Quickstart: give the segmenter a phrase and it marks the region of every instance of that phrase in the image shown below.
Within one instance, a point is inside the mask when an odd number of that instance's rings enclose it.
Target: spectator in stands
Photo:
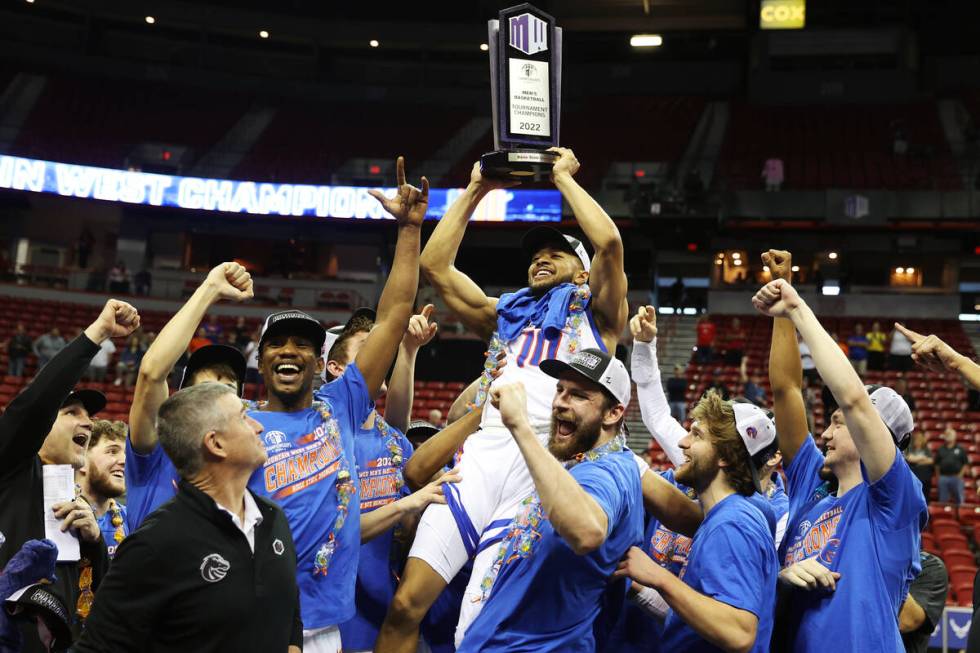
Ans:
[[[831,333],[832,338],[838,345],[838,346],[845,355],[850,361],[849,352],[849,346],[846,341],[841,340],[836,332]]]
[[[921,530],[929,516],[918,482],[901,455],[914,428],[911,412],[893,389],[865,387],[845,356],[789,282],[792,276],[790,253],[771,250],[763,255],[775,277],[752,298],[757,310],[774,318],[769,372],[772,385],[779,447],[785,460],[790,516],[780,554],[783,565],[779,581],[787,593],[773,651],[818,651],[827,647],[829,633],[833,633],[833,649],[839,652],[864,652],[872,641],[874,650],[891,651],[902,650],[896,615],[909,580],[918,572]],[[810,347],[821,376],[841,404],[824,434],[827,441],[827,456],[822,454],[808,431],[800,389],[802,377],[794,331],[799,332]],[[826,465],[837,479],[838,488],[835,494],[825,493],[822,471]]]
[[[203,383],[184,389],[162,403],[159,413],[159,432],[162,445],[182,476],[176,497],[123,542],[97,596],[84,633],[74,649],[80,653],[133,650],[151,647],[172,650],[239,650],[300,652],[303,638],[296,574],[296,552],[286,514],[272,501],[253,494],[246,488],[250,476],[268,458],[260,436],[264,427],[247,413],[235,390],[218,383]]]
[[[903,156],[908,153],[909,144],[904,132],[901,128],[896,128],[893,133],[892,151],[895,156]]]
[[[724,347],[725,351],[725,364],[733,366],[740,365],[743,359],[745,345],[747,338],[746,330],[742,326],[739,318],[735,317],[726,331],[726,339]]]
[[[675,308],[682,308],[685,304],[685,297],[686,291],[682,276],[678,275],[674,282],[670,287],[670,305]]]
[[[742,396],[753,404],[762,407],[766,407],[766,393],[761,384],[761,380],[758,375],[754,373],[750,375],[748,372],[748,356],[742,358],[740,369],[740,379],[742,387]]]
[[[799,337],[798,345],[798,349],[801,360],[803,376],[808,379],[812,383],[819,381],[819,376],[808,345]]]
[[[924,497],[928,504],[934,469],[934,456],[928,445],[928,441],[923,431],[918,431],[913,436],[911,445],[905,455],[906,459],[915,475],[921,483]]]
[[[870,330],[867,334],[868,344],[868,368],[874,371],[882,371],[885,367],[885,347],[887,343],[888,336],[881,328],[880,322],[874,321]]]
[[[8,375],[18,377],[24,376],[24,368],[27,356],[33,352],[33,344],[27,333],[23,323],[17,323],[14,333],[7,342],[8,364]]]
[[[963,476],[969,463],[966,450],[957,443],[957,434],[953,426],[948,424],[943,434],[944,443],[935,452],[934,462],[938,479],[939,502],[959,504],[964,501],[964,485]]]
[[[941,559],[923,550],[920,554],[921,571],[912,583],[899,613],[899,627],[906,653],[926,653],[931,635],[941,620],[949,587],[949,580],[946,567]]]
[[[86,284],[86,290],[90,292],[96,292],[100,293],[106,291],[107,276],[107,272],[104,265],[100,264],[89,272]]]
[[[120,421],[100,420],[94,420],[84,467],[76,471],[76,480],[82,496],[94,510],[110,559],[114,556],[117,547],[129,533],[126,523],[126,507],[118,500],[126,494],[125,475],[125,443],[128,431],[127,425]]]
[[[849,337],[847,342],[849,359],[856,372],[861,376],[866,375],[868,362],[868,350],[869,342],[864,332],[863,324],[859,323],[855,325],[853,334]]]
[[[908,337],[900,330],[896,327],[891,333],[890,340],[888,366],[890,370],[908,371],[912,365],[912,361],[910,357],[912,353],[912,344]]]
[[[106,340],[100,345],[100,349],[92,359],[91,363],[85,376],[90,380],[101,383],[106,380],[107,370],[111,357],[117,350],[115,344],[110,340]]]
[[[667,380],[666,387],[669,408],[671,416],[676,420],[681,423],[685,422],[687,405],[686,395],[688,384],[685,374],[685,367],[680,364],[675,364],[674,369],[673,376]]]
[[[33,351],[38,360],[38,371],[44,367],[47,363],[65,347],[67,343],[57,327],[53,327],[49,332],[43,334],[36,339],[33,344]]]
[[[137,295],[144,296],[149,295],[152,287],[152,273],[147,269],[143,267],[134,277],[135,291]]]
[[[220,323],[217,315],[213,314],[209,316],[208,322],[203,327],[206,337],[210,340],[211,344],[222,344],[221,339],[224,330]]]
[[[428,419],[429,423],[439,427],[444,426],[444,417],[442,413],[439,409],[433,409],[429,410]]]
[[[716,334],[716,326],[710,319],[708,315],[704,315],[698,320],[696,328],[697,332],[697,338],[696,342],[697,350],[697,361],[701,364],[707,364],[713,361],[713,350]]]
[[[728,388],[720,378],[721,373],[721,369],[717,369],[708,372],[705,376],[705,381],[706,385],[704,391],[706,395],[709,391],[714,390],[726,401],[730,399],[730,393]]]
[[[913,412],[915,415],[916,407],[915,400],[908,390],[908,383],[904,377],[901,376],[896,379],[894,387],[895,391],[902,396]]]
[[[252,384],[260,383],[261,381],[258,369],[258,361],[260,338],[260,329],[256,329],[252,334],[245,346],[244,353],[247,362],[246,373],[246,384]]]
[[[83,269],[87,268],[89,258],[96,241],[94,236],[88,227],[83,227],[82,231],[76,244],[77,262],[79,268]]]
[[[138,336],[134,335],[129,338],[126,348],[121,352],[116,368],[116,378],[114,382],[115,386],[125,385],[126,390],[134,387],[137,372],[145,350],[143,348]]]
[[[764,179],[767,192],[777,192],[781,190],[781,186],[784,181],[784,164],[781,158],[771,157],[765,161],[762,171],[761,176]]]
[[[130,281],[129,274],[123,261],[118,261],[110,271],[108,277],[109,293],[117,293],[128,294],[130,291]]]
[[[85,464],[86,448],[92,429],[91,417],[105,406],[105,396],[93,390],[72,391],[103,340],[112,337],[126,337],[139,325],[139,317],[134,307],[111,298],[83,335],[65,347],[6,408],[0,419],[0,530],[7,538],[0,550],[0,569],[29,540],[45,537],[44,480],[43,465],[70,465],[77,470]],[[88,612],[93,591],[97,590],[108,561],[106,549],[94,513],[83,498],[54,506],[54,516],[78,536],[83,560],[57,563],[54,587],[68,605],[73,628],[77,631]],[[42,646],[35,630],[34,635],[26,635],[24,651],[31,653],[48,650]]]
[[[203,347],[212,345],[213,343],[211,339],[207,335],[205,327],[201,326],[197,331],[195,337],[191,339],[187,350],[191,354]]]
[[[238,348],[243,352],[250,340],[250,332],[247,326],[245,316],[239,316],[232,331],[233,339],[232,345]]]

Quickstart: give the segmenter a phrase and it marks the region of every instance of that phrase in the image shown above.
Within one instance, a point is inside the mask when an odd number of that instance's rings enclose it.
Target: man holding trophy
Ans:
[[[596,426],[573,411],[552,407],[557,382],[538,367],[544,359],[569,360],[577,353],[590,348],[612,353],[628,318],[622,241],[615,223],[573,178],[580,165],[571,150],[557,147],[560,94],[560,32],[552,18],[528,4],[500,11],[500,21],[490,21],[491,64],[496,152],[487,154],[473,167],[470,182],[437,225],[420,258],[422,270],[447,305],[468,328],[489,341],[489,362],[502,358],[507,362],[492,387],[521,383],[526,390],[528,420],[540,443],[552,449],[562,443],[578,442]],[[500,565],[495,564],[501,544],[511,544],[515,533],[526,531],[526,507],[535,504],[535,486],[518,444],[491,402],[484,402],[490,391],[491,369],[486,370],[476,405],[483,406],[481,430],[467,440],[459,465],[462,481],[446,488],[447,505],[430,506],[423,515],[402,579],[379,635],[375,652],[416,652],[419,624],[444,588],[471,558],[474,562],[456,632],[457,646],[489,595]],[[582,242],[549,227],[534,227],[521,241],[528,269],[527,288],[492,299],[454,264],[469,219],[486,193],[550,175],[595,251],[591,261]]]

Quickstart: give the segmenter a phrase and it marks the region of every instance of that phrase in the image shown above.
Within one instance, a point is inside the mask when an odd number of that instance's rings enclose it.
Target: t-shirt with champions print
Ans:
[[[828,633],[833,633],[833,647],[836,653],[867,651],[868,642],[875,642],[875,650],[901,653],[904,649],[898,627],[897,616],[911,581],[919,572],[920,531],[927,521],[927,510],[920,483],[896,448],[894,462],[886,474],[873,483],[868,483],[866,470],[860,466],[865,481],[839,497],[819,492],[822,482],[818,475],[825,459],[809,437],[791,462],[785,467],[790,501],[790,518],[780,554],[783,567],[813,557],[829,569],[842,574],[834,592],[792,588],[785,602],[787,609],[772,651],[824,652],[828,644]]]
[[[319,388],[314,395],[314,401],[325,404],[339,432],[339,444],[329,434],[330,427],[316,407],[288,413],[253,410],[248,413],[265,427],[262,436],[268,455],[267,461],[249,479],[249,488],[258,495],[270,498],[283,508],[291,529],[297,554],[297,580],[300,592],[302,621],[305,629],[311,630],[340,624],[354,617],[354,590],[360,546],[360,499],[359,482],[351,483],[346,517],[339,533],[333,533],[340,502],[336,482],[338,473],[345,465],[352,479],[356,479],[355,435],[374,407],[363,376],[355,363],[351,363],[340,378]]]
[[[361,545],[356,577],[355,594],[356,615],[352,619],[340,625],[341,639],[346,649],[357,651],[371,650],[393,598],[397,584],[395,562],[393,558],[394,528]],[[407,486],[397,489],[397,476],[413,452],[413,447],[401,431],[382,422],[379,415],[370,429],[358,428],[355,440],[355,448],[360,486],[361,512],[367,513],[389,504],[411,492]],[[400,455],[401,461],[394,460],[395,455]]]

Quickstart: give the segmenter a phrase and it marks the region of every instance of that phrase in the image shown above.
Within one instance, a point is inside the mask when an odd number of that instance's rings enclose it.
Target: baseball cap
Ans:
[[[631,396],[631,387],[629,375],[623,363],[610,354],[594,348],[588,348],[575,353],[568,363],[557,359],[548,359],[541,362],[539,367],[547,375],[557,378],[565,371],[574,371],[603,387],[625,407],[629,404]]]
[[[50,638],[45,643],[50,651],[66,651],[73,641],[69,624],[69,615],[65,603],[50,584],[36,583],[22,588],[12,593],[4,602],[4,610],[14,620],[33,622],[40,621],[47,632],[43,634],[42,640]]]
[[[590,258],[584,245],[579,239],[566,235],[551,227],[543,226],[538,226],[527,231],[522,238],[521,245],[525,258],[530,260],[536,252],[546,245],[557,245],[563,249],[577,256],[581,262],[585,271],[590,271],[591,264]]]
[[[731,405],[735,416],[736,429],[749,455],[749,461],[754,483],[757,491],[761,491],[759,470],[777,449],[776,430],[773,421],[763,409],[749,402],[733,401]]]
[[[262,328],[260,339],[260,346],[267,338],[285,333],[296,335],[301,335],[310,339],[315,348],[322,349],[325,338],[326,331],[319,321],[304,312],[297,310],[288,310],[274,313],[268,316]]]
[[[890,432],[896,445],[900,450],[905,451],[910,444],[914,423],[910,408],[901,395],[891,388],[878,385],[866,385],[866,389],[874,406],[880,417]]]
[[[104,394],[96,390],[90,389],[78,389],[71,392],[62,403],[62,408],[74,403],[80,403],[86,410],[91,418],[106,407],[107,400]]]
[[[337,325],[327,329],[321,351],[324,367],[321,377],[325,382],[327,373],[326,368],[330,351],[335,343],[344,332],[351,327],[355,320],[359,318],[364,318],[373,323],[376,319],[376,311],[368,307],[359,307],[353,311],[345,324],[341,325]]]
[[[193,353],[185,366],[179,389],[183,389],[198,370],[217,364],[228,364],[234,372],[237,380],[239,395],[243,393],[246,370],[246,361],[244,355],[236,348],[225,345],[209,345],[200,348]]]
[[[416,440],[423,441],[439,432],[440,428],[425,420],[413,420],[410,423],[404,435],[410,440]]]

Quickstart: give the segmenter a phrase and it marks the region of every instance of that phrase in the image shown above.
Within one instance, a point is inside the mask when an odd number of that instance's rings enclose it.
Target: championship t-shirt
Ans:
[[[611,633],[604,650],[620,653],[657,653],[661,651],[660,640],[664,625],[662,621],[652,617],[632,601],[628,601]],[[679,573],[691,548],[691,538],[677,533],[667,528],[655,517],[651,515],[647,519],[642,548],[645,553],[660,565],[675,575]],[[692,499],[696,498],[694,491],[674,481],[674,469],[658,472],[666,480],[688,494]]]
[[[135,451],[132,446],[129,435],[127,435],[125,447],[125,472],[127,511],[126,521],[129,532],[135,531],[142,523],[146,517],[161,505],[175,496],[180,476],[158,442],[148,454],[142,454]]]
[[[109,558],[112,559],[120,542],[115,539],[116,535],[117,527],[112,524],[112,512],[107,510],[103,515],[96,519],[106,545]],[[117,502],[118,508],[123,521],[123,537],[127,536],[130,532],[127,523],[127,509],[125,505]]]
[[[811,438],[807,439],[786,469],[790,507],[790,519],[781,554],[782,567],[813,557],[830,570],[841,574],[834,592],[791,588],[786,603],[785,632],[777,650],[825,653],[828,644],[827,633],[832,633],[835,653],[866,651],[870,641],[877,651],[904,652],[896,618],[911,581],[919,572],[920,531],[927,521],[927,510],[920,483],[896,448],[894,461],[890,469],[874,483],[868,483],[866,470],[861,466],[864,482],[839,497],[819,491],[823,483],[818,474],[825,461]]]
[[[639,473],[632,452],[622,451],[608,454],[594,461],[585,460],[571,468],[570,473],[589,495],[595,499],[606,514],[608,526],[606,539],[598,549],[586,555],[577,555],[554,530],[535,494],[525,502],[511,526],[509,537],[504,540],[498,575],[482,611],[470,626],[458,651],[531,651],[594,652],[596,645],[592,626],[601,609],[609,578],[628,549],[641,543],[643,532],[643,505]]]
[[[353,619],[340,625],[341,638],[345,648],[358,651],[372,649],[396,589],[396,564],[399,560],[394,559],[395,529],[392,529],[359,546],[360,550],[355,589],[355,601],[356,613]],[[360,487],[361,513],[367,513],[386,505],[411,492],[407,487],[396,488],[398,475],[413,452],[413,446],[400,431],[383,422],[379,415],[371,429],[358,428],[355,440],[355,449]],[[393,459],[400,456],[399,462]]]
[[[351,363],[340,378],[319,388],[314,395],[314,403],[321,402],[328,415],[326,420],[316,406],[290,413],[253,410],[248,413],[265,427],[262,436],[268,455],[267,461],[250,478],[249,487],[254,493],[274,500],[283,508],[291,528],[297,555],[297,573],[304,629],[311,630],[340,624],[354,617],[354,590],[360,542],[360,495],[356,464],[354,435],[374,408],[364,378],[355,363]],[[350,476],[342,493],[338,493],[338,473],[345,469]],[[346,504],[345,517],[339,532],[333,532],[342,504]]]
[[[768,652],[773,625],[778,564],[770,525],[753,500],[738,494],[733,494],[719,501],[707,515],[694,537],[687,560],[679,574],[680,578],[695,591],[736,608],[750,612],[758,617],[756,640],[751,650],[758,653]],[[704,640],[671,609],[667,615],[661,643],[661,650],[680,652],[713,652],[723,650]]]

